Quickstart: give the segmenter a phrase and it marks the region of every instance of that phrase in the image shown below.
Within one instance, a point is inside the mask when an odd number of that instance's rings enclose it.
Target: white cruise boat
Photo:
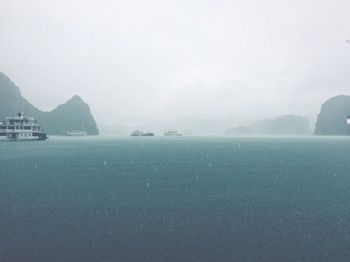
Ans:
[[[11,141],[24,140],[47,140],[47,134],[43,132],[40,126],[38,121],[33,118],[27,117],[24,116],[24,113],[19,113],[14,117],[6,117],[0,124],[0,138],[4,138]]]
[[[154,136],[154,133],[150,132],[144,132],[138,129],[134,131],[131,133],[131,136]]]

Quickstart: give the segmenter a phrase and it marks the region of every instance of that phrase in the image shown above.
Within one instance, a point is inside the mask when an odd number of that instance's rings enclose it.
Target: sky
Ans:
[[[77,93],[88,103],[98,123],[107,124],[133,125],[181,119],[208,119],[224,121],[233,126],[285,114],[295,114],[315,117],[326,99],[339,94],[350,94],[350,40],[350,1],[346,0],[185,0],[131,0],[125,1],[109,0],[0,0],[0,70],[11,78],[29,101],[42,110],[51,110]]]

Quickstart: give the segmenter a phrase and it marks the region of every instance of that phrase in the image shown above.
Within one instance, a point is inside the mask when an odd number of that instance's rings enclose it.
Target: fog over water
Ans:
[[[40,109],[50,110],[77,93],[89,104],[98,123],[103,124],[134,125],[150,125],[162,122],[167,126],[173,121],[215,121],[219,123],[241,124],[289,113],[304,115],[313,118],[318,113],[321,103],[333,95],[349,94],[350,80],[350,0],[293,0],[284,1],[276,0],[198,1],[166,1],[58,0],[0,0],[0,71],[8,75],[21,89],[24,96]]]

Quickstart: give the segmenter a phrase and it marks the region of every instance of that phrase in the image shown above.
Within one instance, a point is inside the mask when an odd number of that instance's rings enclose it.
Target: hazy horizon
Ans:
[[[217,122],[217,128],[251,123],[257,120],[288,114],[304,115],[313,119],[319,111],[321,103],[335,95],[348,94],[350,79],[350,17],[347,12],[350,8],[350,2],[346,1],[243,1],[87,1],[34,1],[2,0],[0,4],[0,70],[11,78],[29,101],[42,110],[51,110],[75,95],[79,95],[88,103],[97,122],[104,125],[148,125],[152,123],[164,123],[164,127],[175,128],[170,122],[198,120]]]

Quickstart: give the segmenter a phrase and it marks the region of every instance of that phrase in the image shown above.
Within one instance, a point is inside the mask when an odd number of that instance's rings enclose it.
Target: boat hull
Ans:
[[[45,140],[48,138],[46,133],[24,133],[10,132],[6,132],[8,133],[1,132],[0,135],[0,140],[19,141],[30,141],[41,140]]]

